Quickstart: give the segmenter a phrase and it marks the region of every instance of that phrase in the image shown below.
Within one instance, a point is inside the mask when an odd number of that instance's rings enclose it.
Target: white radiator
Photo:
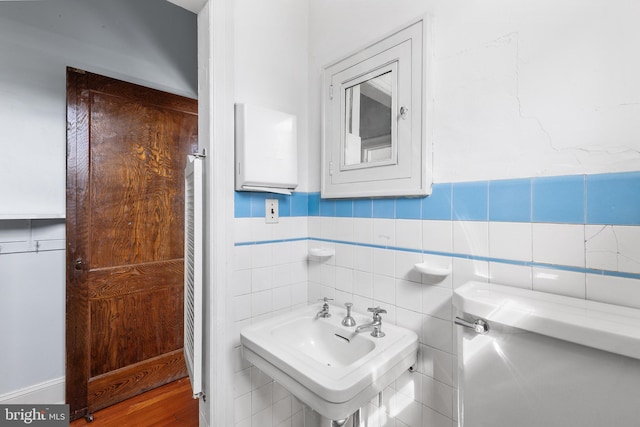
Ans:
[[[185,244],[184,257],[184,355],[191,383],[194,398],[199,398],[202,394],[202,380],[203,294],[203,175],[202,158],[197,156],[188,156],[187,164],[185,170]]]

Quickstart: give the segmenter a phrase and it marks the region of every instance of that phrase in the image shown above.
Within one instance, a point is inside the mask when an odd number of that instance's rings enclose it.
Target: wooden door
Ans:
[[[183,355],[183,242],[184,168],[187,155],[197,151],[197,101],[78,70],[67,69],[67,254],[66,319],[66,396],[74,419],[184,376],[186,371]]]

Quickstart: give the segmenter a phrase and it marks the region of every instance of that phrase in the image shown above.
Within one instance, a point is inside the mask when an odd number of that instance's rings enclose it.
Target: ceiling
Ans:
[[[201,11],[205,4],[206,4],[207,0],[166,0],[192,12],[197,14]]]

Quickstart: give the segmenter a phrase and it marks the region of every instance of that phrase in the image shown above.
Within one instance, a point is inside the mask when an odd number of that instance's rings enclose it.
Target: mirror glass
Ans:
[[[392,70],[372,78],[361,82],[345,89],[345,119],[344,152],[344,166],[354,166],[362,164],[381,162],[392,160],[393,154],[392,121],[392,103],[393,99]]]

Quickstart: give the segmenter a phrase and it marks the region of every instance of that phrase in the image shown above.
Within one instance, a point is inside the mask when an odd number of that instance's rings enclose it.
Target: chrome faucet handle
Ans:
[[[331,298],[325,297],[320,299],[317,301],[322,301],[324,302],[323,307],[324,310],[328,310],[329,308],[328,301],[333,301],[333,298]]]
[[[352,327],[356,325],[356,321],[355,320],[351,315],[351,309],[353,305],[352,303],[348,302],[345,305],[347,309],[347,313],[345,317],[342,321],[342,326]]]
[[[371,307],[367,309],[368,312],[372,312],[374,316],[375,317],[379,315],[380,314],[386,314],[387,312],[386,310],[381,308],[382,307],[376,306],[378,307]]]

